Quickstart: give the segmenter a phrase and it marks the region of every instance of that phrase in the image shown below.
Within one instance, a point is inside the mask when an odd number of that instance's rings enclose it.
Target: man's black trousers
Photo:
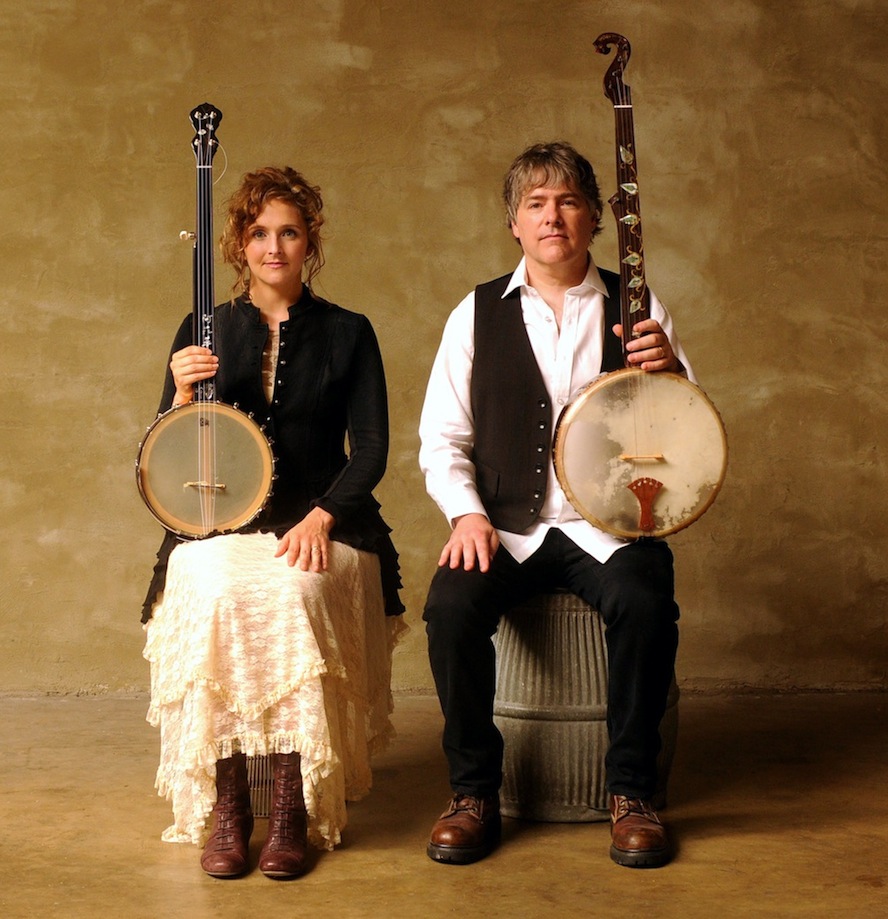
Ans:
[[[577,595],[599,612],[605,624],[609,674],[607,720],[610,743],[606,758],[606,785],[610,793],[650,799],[657,786],[656,758],[660,748],[659,730],[673,674],[678,637],[672,554],[665,541],[643,539],[618,549],[605,564],[598,562],[557,529],[550,529],[541,547],[521,565],[501,546],[486,571],[440,568],[433,579],[424,614],[428,633],[430,662],[445,721],[443,745],[448,761],[453,792],[482,796],[497,793],[502,781],[503,739],[493,723],[495,656],[491,638],[507,610],[538,594],[563,588]]]

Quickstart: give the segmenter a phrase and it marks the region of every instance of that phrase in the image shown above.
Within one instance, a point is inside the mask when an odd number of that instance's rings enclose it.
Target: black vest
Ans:
[[[524,532],[538,517],[546,496],[553,421],[551,401],[534,356],[523,319],[519,287],[502,299],[510,274],[477,287],[475,291],[474,358],[470,391],[475,430],[473,461],[476,469],[476,489],[495,528],[517,533]],[[602,371],[607,372],[624,367],[620,340],[609,331],[620,319],[619,276],[603,269],[600,273],[608,291],[604,306],[604,337]]]

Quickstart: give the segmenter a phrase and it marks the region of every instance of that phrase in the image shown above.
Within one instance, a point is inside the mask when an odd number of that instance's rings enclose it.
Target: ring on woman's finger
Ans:
[[[321,550],[320,546],[314,544],[311,548],[311,552],[312,554],[320,552]]]

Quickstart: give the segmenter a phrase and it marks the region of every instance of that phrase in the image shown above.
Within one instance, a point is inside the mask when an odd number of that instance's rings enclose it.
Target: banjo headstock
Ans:
[[[629,88],[623,80],[623,75],[631,54],[631,47],[629,41],[623,36],[616,33],[603,33],[595,40],[594,45],[597,52],[605,55],[609,54],[612,46],[616,47],[615,56],[605,75],[604,82],[604,89],[606,97],[611,101],[614,106],[623,105],[631,105],[631,93]]]
[[[222,119],[222,113],[214,106],[206,102],[193,109],[190,113],[190,120],[195,132],[192,144],[198,166],[209,166],[212,162],[213,158],[218,147],[218,141],[215,135],[218,126]]]

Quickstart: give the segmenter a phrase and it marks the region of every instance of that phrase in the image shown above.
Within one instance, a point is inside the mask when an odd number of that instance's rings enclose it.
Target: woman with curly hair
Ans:
[[[369,320],[316,296],[309,285],[323,264],[321,194],[294,169],[268,167],[247,174],[230,200],[221,245],[223,257],[236,271],[233,299],[215,308],[215,353],[192,343],[191,316],[183,321],[172,347],[159,411],[191,402],[197,382],[213,379],[218,400],[239,406],[263,426],[274,448],[275,480],[272,495],[257,520],[239,532],[188,542],[166,534],[144,608],[152,691],[148,720],[161,728],[161,758],[156,788],[172,802],[175,821],[162,838],[184,842],[204,842],[210,812],[215,820],[201,858],[202,869],[216,878],[237,877],[249,869],[249,840],[253,825],[245,757],[269,754],[274,761],[270,824],[258,866],[269,878],[295,877],[305,869],[307,839],[320,848],[333,848],[346,821],[345,800],[361,797],[371,787],[370,757],[389,737],[391,651],[400,623],[398,560],[372,492],[384,473],[388,447],[387,395],[380,350]]]

